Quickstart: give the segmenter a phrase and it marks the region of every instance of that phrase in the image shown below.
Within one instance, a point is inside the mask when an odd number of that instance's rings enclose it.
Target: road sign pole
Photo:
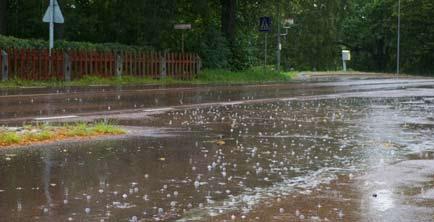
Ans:
[[[54,33],[55,23],[62,24],[64,23],[64,19],[59,5],[57,0],[49,0],[49,5],[43,17],[42,21],[49,24],[49,54],[51,55],[52,50],[54,47]]]
[[[54,0],[50,0],[51,18],[50,17],[49,30],[49,54],[51,57],[52,50],[54,47],[54,12]]]
[[[271,18],[269,17],[261,17],[260,20],[260,26],[259,31],[261,32],[265,32],[264,39],[264,73],[266,72],[267,60],[268,42],[268,32],[272,31],[271,30]]]
[[[45,13],[43,17],[42,21],[46,23],[49,23],[49,74],[51,74],[52,70],[52,57],[51,59],[52,54],[52,50],[54,47],[54,30],[55,26],[54,25],[55,23],[62,24],[64,23],[64,18],[58,3],[57,0],[50,0],[48,8]]]
[[[190,24],[178,24],[174,25],[174,27],[175,30],[180,30],[181,32],[181,39],[182,37],[181,42],[182,40],[181,45],[181,49],[182,53],[184,53],[185,47],[185,30],[190,30],[192,29],[192,25]]]
[[[277,20],[277,26],[278,24],[277,32],[278,30],[277,37],[277,43],[276,60],[276,68],[277,72],[280,72],[281,58],[281,34],[280,11],[280,1],[278,1],[277,4],[278,9]]]
[[[184,46],[185,48],[184,41],[185,37],[184,36],[184,31],[182,31],[182,53],[184,53]]]
[[[52,21],[49,26],[50,26],[50,32],[49,30],[50,34],[49,32],[50,37],[49,48],[49,74],[51,77],[52,69],[52,50],[54,43],[53,45],[54,31],[54,24]]]
[[[49,25],[49,68],[48,73],[50,77],[52,73],[52,50],[54,47],[54,0],[50,0],[51,15]]]
[[[401,10],[401,4],[400,0],[398,0],[398,19],[397,30],[398,34],[397,35],[397,61],[396,74],[399,75],[400,73],[400,41],[401,17],[400,18]]]
[[[266,72],[267,60],[267,50],[268,36],[268,32],[266,32],[265,34],[265,38],[264,42],[265,40],[264,55],[264,73]]]

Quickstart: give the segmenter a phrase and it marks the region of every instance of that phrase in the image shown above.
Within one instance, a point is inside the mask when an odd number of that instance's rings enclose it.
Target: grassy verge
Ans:
[[[27,126],[17,129],[4,128],[0,128],[0,147],[4,147],[16,145],[29,145],[35,143],[43,142],[56,141],[72,138],[89,137],[109,135],[119,135],[127,133],[118,126],[110,123],[99,122],[94,124],[82,123],[66,124],[62,126],[39,125],[37,126]]]
[[[204,70],[199,76],[197,80],[204,83],[259,83],[268,82],[285,82],[291,80],[296,74],[296,72],[279,72],[269,69],[263,70],[265,69],[261,67],[257,67],[244,71],[235,72],[224,70]]]
[[[104,85],[116,86],[123,85],[162,85],[197,84],[233,84],[252,83],[275,82],[285,82],[290,80],[296,73],[294,72],[277,72],[270,69],[265,70],[262,68],[253,68],[248,70],[236,72],[225,70],[203,70],[195,79],[189,80],[178,80],[170,78],[160,79],[143,78],[130,76],[125,76],[121,78],[103,78],[95,76],[87,76],[79,80],[76,80],[69,82],[55,80],[43,81],[33,81],[14,79],[0,83],[0,88],[40,87],[54,87],[77,86]]]

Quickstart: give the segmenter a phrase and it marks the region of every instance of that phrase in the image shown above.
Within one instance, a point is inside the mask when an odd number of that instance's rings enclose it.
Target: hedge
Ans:
[[[60,40],[55,42],[55,49],[74,49],[78,50],[101,51],[153,51],[153,48],[144,46],[135,46],[125,45],[117,43],[99,43],[79,42]],[[12,37],[0,35],[0,48],[13,48],[36,49],[43,49],[48,47],[48,41],[39,39],[23,39]]]

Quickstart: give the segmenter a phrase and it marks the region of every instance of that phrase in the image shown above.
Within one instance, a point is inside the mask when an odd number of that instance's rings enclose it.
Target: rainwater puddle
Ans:
[[[434,110],[429,106],[420,106],[428,97],[412,97],[387,99],[359,97],[300,101],[285,101],[255,104],[242,104],[236,103],[178,110],[161,110],[145,121],[141,120],[134,124],[177,129],[176,136],[164,137],[135,136],[127,139],[86,143],[55,145],[33,150],[9,150],[0,152],[0,214],[4,220],[23,220],[42,221],[54,219],[64,221],[104,220],[109,221],[155,221],[159,220],[180,221],[208,220],[223,215],[247,215],[265,202],[291,196],[296,193],[311,196],[319,185],[332,183],[341,175],[349,176],[368,174],[421,153],[427,159],[433,159],[434,132],[432,127],[421,126],[421,122],[432,122]],[[396,198],[396,190],[379,189],[378,194],[383,198],[369,205],[385,212],[393,208],[401,200]],[[338,208],[332,213],[342,218],[348,212],[341,212]]]

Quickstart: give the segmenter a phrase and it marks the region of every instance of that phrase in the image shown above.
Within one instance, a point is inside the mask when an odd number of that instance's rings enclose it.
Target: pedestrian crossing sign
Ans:
[[[260,20],[260,27],[259,31],[262,32],[270,32],[271,30],[271,17],[261,17]]]

